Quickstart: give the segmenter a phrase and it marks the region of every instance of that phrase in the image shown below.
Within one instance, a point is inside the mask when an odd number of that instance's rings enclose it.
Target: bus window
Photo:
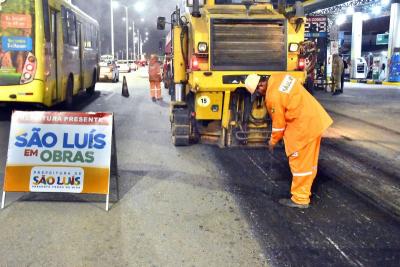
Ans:
[[[0,19],[0,86],[5,85],[15,85],[28,83],[32,81],[36,70],[36,62],[34,42],[34,18],[35,12],[34,5],[35,1],[15,0],[13,1],[2,1],[1,5],[2,9]],[[29,65],[30,71],[26,71],[25,65]]]
[[[49,11],[48,0],[43,0],[43,6],[44,24],[45,38],[46,42],[51,42],[50,28],[50,24]]]
[[[85,27],[85,47],[88,48],[92,48],[92,43],[91,39],[92,41],[91,32],[91,28],[89,24],[86,24]]]
[[[216,0],[215,3],[215,4],[219,5],[228,4],[242,4],[242,0]]]
[[[61,9],[62,16],[63,32],[63,38],[64,44],[68,44],[69,43],[68,34],[67,16],[67,10],[63,5]]]
[[[76,19],[75,15],[72,11],[68,9],[67,12],[67,22],[68,34],[69,44],[73,46],[77,46],[77,34],[76,23]]]

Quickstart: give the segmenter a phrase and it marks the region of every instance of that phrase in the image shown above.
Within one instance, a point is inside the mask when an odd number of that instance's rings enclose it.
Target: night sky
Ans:
[[[132,26],[132,19],[134,19],[136,28],[140,27],[143,37],[147,30],[149,33],[149,40],[143,47],[145,53],[157,53],[159,48],[159,43],[162,38],[166,36],[167,31],[157,31],[156,26],[157,17],[160,16],[170,17],[170,16],[179,0],[120,0],[119,2],[129,7],[129,26]],[[98,21],[100,25],[100,34],[102,54],[110,53],[111,49],[110,1],[111,0],[72,0],[72,2]],[[125,48],[125,23],[122,19],[125,15],[125,7],[114,8],[114,21],[115,49],[116,53]],[[134,3],[141,1],[145,3],[146,7],[145,11],[140,14],[134,8]],[[132,31],[129,32],[129,49],[132,49]],[[142,16],[145,20],[145,22],[141,22]]]

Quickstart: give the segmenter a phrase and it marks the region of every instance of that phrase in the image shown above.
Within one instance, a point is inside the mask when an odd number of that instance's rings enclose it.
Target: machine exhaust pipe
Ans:
[[[194,17],[198,18],[201,17],[200,9],[200,5],[199,0],[193,0],[193,7],[191,15]]]
[[[176,84],[175,87],[175,101],[178,102],[182,102],[186,99],[184,97],[185,89],[185,85],[183,84]]]
[[[303,17],[305,16],[304,7],[302,1],[296,1],[295,4],[295,8],[296,12],[295,16],[298,17]]]
[[[285,14],[285,12],[287,1],[285,0],[278,0],[278,12],[281,14]]]

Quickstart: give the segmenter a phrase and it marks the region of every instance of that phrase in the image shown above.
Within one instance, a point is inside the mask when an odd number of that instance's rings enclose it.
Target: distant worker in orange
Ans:
[[[269,114],[272,119],[272,135],[268,145],[271,152],[277,144],[283,137],[285,145],[285,149],[293,177],[291,188],[291,199],[280,199],[279,203],[288,207],[303,208],[308,208],[310,201],[312,183],[316,177],[320,147],[321,137],[323,133],[333,122],[330,117],[324,109],[317,101],[302,85],[298,79],[289,75],[281,74],[274,74],[269,77],[261,77],[256,74],[251,74],[246,79],[245,84],[248,91],[252,94],[257,94],[265,96],[266,106]]]
[[[149,70],[150,91],[151,96],[153,103],[157,100],[162,100],[161,93],[161,79],[162,81],[161,72],[161,66],[159,62],[158,61],[158,56],[156,55],[152,55],[150,59]]]

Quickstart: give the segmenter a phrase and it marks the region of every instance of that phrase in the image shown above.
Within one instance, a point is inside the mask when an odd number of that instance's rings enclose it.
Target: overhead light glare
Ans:
[[[134,6],[135,10],[138,12],[143,12],[145,10],[146,6],[144,2],[140,1],[141,2],[137,2]]]
[[[382,7],[380,6],[374,6],[372,9],[372,13],[375,15],[380,15],[382,11]]]
[[[354,8],[355,7],[348,7],[346,11],[346,14],[349,15],[353,15],[355,11]]]
[[[338,16],[336,20],[336,25],[341,25],[345,23],[346,21],[346,16],[343,14],[342,14]]]

